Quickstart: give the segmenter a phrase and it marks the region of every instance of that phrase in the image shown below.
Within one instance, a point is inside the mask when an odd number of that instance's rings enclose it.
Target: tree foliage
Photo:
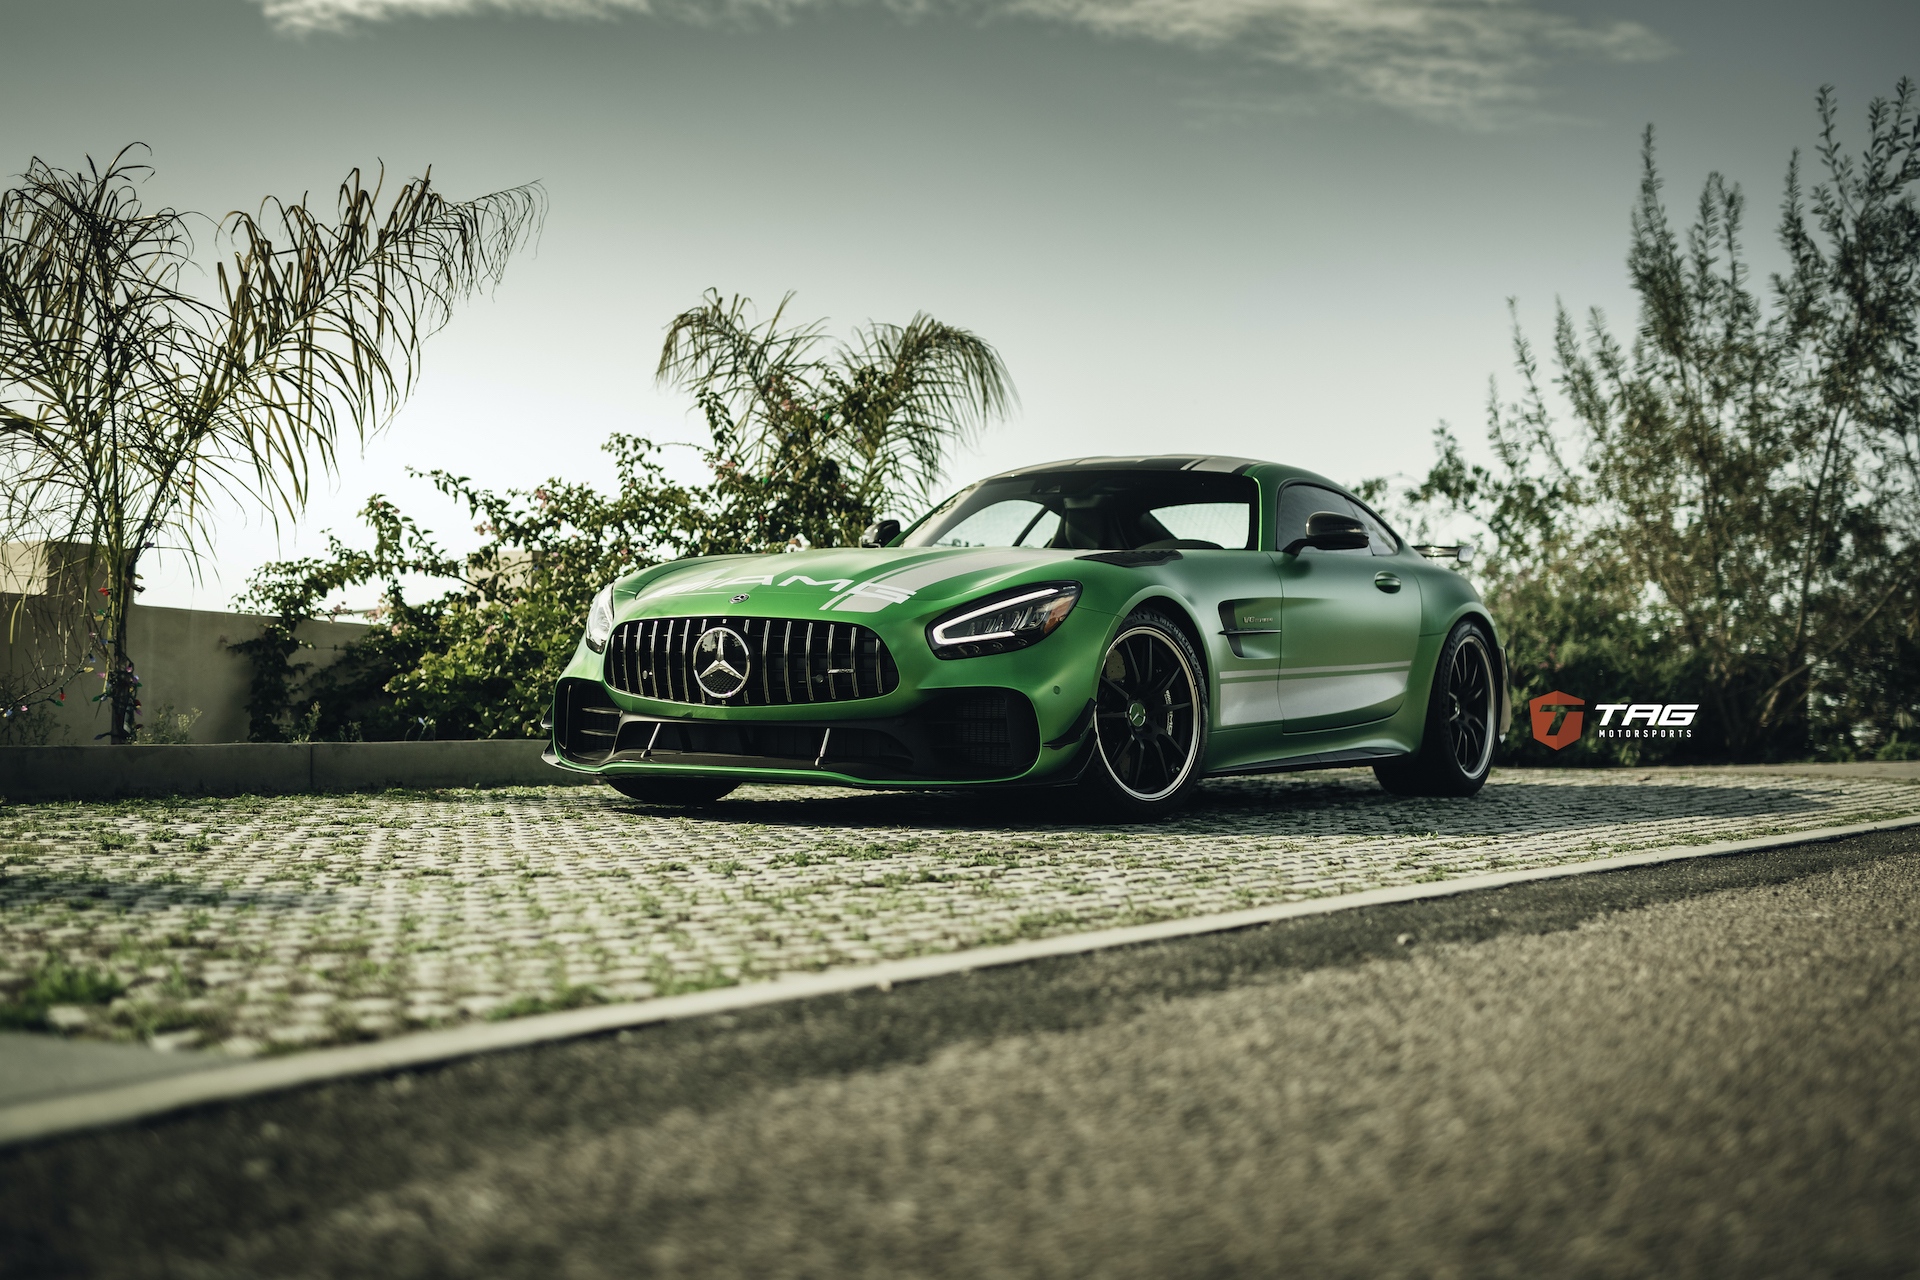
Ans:
[[[260,639],[239,646],[253,661],[252,736],[264,741],[296,734],[327,738],[535,736],[553,685],[575,650],[591,599],[605,583],[641,567],[686,555],[721,555],[851,543],[878,515],[923,498],[937,481],[947,451],[1006,409],[1013,391],[1000,357],[981,338],[921,315],[904,326],[870,324],[851,343],[823,356],[824,325],[783,326],[787,298],[765,323],[750,322],[750,303],[711,295],[670,323],[658,364],[661,381],[692,390],[712,435],[699,451],[710,478],[692,487],[671,480],[652,441],[617,435],[603,446],[613,459],[613,490],[555,479],[529,490],[488,491],[449,471],[426,472],[438,491],[464,507],[486,541],[472,555],[454,558],[382,496],[362,511],[374,537],[370,551],[332,540],[325,556],[265,566],[240,602],[274,619]],[[297,626],[344,588],[370,583],[383,587],[374,629],[330,668],[308,672],[298,660]],[[406,579],[448,583],[439,597],[416,604],[407,597]]]
[[[978,428],[1007,412],[1015,393],[995,349],[974,334],[918,313],[904,326],[873,322],[855,331],[851,342],[823,355],[824,327],[821,323],[782,326],[790,294],[764,323],[753,324],[748,300],[711,293],[670,323],[656,368],[659,380],[694,392],[712,436],[706,458],[713,472],[712,519],[697,548],[704,552],[762,547],[797,537],[814,546],[854,542],[875,511],[927,498],[950,449],[971,440]]]
[[[514,737],[536,733],[547,689],[574,649],[591,597],[609,580],[672,555],[699,523],[699,495],[668,479],[650,442],[619,436],[604,446],[615,461],[612,497],[594,486],[553,480],[529,490],[488,491],[441,469],[425,474],[437,490],[465,508],[486,541],[468,557],[454,557],[384,496],[374,495],[361,513],[373,535],[371,549],[354,548],[331,536],[325,555],[264,566],[238,603],[270,616],[261,638],[234,646],[253,661],[249,736],[266,742],[298,734],[317,738]],[[327,613],[326,602],[344,588],[380,583],[381,603],[372,613],[373,629],[330,667],[312,672],[296,659],[299,623]],[[445,583],[443,593],[417,603],[408,597],[407,579]]]
[[[447,201],[429,175],[406,182],[384,202],[379,178],[369,187],[356,169],[341,186],[331,217],[300,201],[266,200],[256,213],[234,212],[217,221],[142,204],[137,184],[149,174],[128,148],[107,165],[66,172],[35,158],[18,185],[0,194],[0,483],[5,536],[65,539],[91,547],[102,582],[87,625],[103,650],[115,742],[133,738],[138,680],[125,640],[142,558],[157,548],[199,557],[214,506],[228,499],[290,516],[300,511],[315,471],[330,472],[344,431],[363,437],[380,427],[412,388],[424,339],[446,322],[455,303],[502,276],[509,257],[535,233],[545,204],[539,187],[521,187],[463,202]],[[217,246],[210,289],[194,289],[195,221]]]
[[[1832,91],[1818,95],[1820,181],[1806,189],[1797,152],[1788,167],[1777,232],[1786,267],[1757,288],[1743,243],[1744,196],[1717,173],[1708,177],[1684,235],[1670,221],[1648,129],[1627,264],[1640,311],[1632,341],[1618,339],[1596,309],[1581,326],[1560,307],[1553,336],[1554,384],[1571,413],[1567,426],[1553,416],[1534,355],[1515,321],[1518,402],[1489,401],[1490,466],[1473,465],[1443,428],[1438,462],[1415,495],[1479,517],[1494,540],[1489,592],[1513,633],[1517,675],[1527,695],[1552,690],[1703,703],[1700,734],[1680,749],[1746,760],[1855,752],[1898,742],[1920,712],[1920,220],[1920,123],[1909,81],[1891,97],[1869,105],[1867,148],[1855,155],[1843,147]]]

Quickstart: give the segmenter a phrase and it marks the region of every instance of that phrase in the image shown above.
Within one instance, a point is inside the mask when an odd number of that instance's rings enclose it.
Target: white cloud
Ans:
[[[1010,16],[1076,27],[1099,34],[1205,50],[1223,50],[1312,74],[1340,95],[1459,124],[1486,123],[1536,100],[1539,80],[1552,65],[1571,58],[1631,63],[1664,57],[1672,50],[1659,35],[1634,22],[1591,23],[1538,9],[1525,0],[871,0],[904,15],[944,11],[989,18]],[[406,17],[450,17],[492,12],[563,18],[610,18],[637,12],[699,23],[792,18],[807,9],[864,0],[257,0],[271,23],[290,33],[334,31]]]

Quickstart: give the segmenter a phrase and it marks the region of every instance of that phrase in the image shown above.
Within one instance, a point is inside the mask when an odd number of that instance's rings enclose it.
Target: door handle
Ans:
[[[1394,573],[1383,571],[1375,575],[1374,584],[1382,592],[1393,593],[1398,592],[1401,588],[1401,581]]]

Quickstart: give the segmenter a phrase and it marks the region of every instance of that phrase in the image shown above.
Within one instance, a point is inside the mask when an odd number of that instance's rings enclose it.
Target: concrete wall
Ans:
[[[91,544],[65,541],[37,541],[0,543],[0,593],[32,596],[51,594],[69,596],[87,593],[87,582],[94,587],[104,585],[105,566],[97,559]]]
[[[61,800],[108,800],[135,796],[265,794],[348,791],[394,787],[424,788],[593,783],[593,777],[560,769],[543,761],[544,740],[488,740],[414,743],[347,743],[0,747],[0,798],[9,803]]]
[[[200,711],[188,734],[193,743],[245,742],[248,736],[247,704],[253,665],[227,646],[260,636],[265,619],[254,615],[134,605],[129,622],[129,648],[142,682],[143,717],[156,715],[169,704],[176,712]],[[5,670],[14,672],[48,659],[59,646],[51,596],[0,596],[0,608],[15,624],[0,633],[8,641]],[[98,674],[75,677],[66,688],[66,703],[55,710],[55,744],[88,744],[107,730],[108,717],[103,704],[90,701],[103,688]],[[319,668],[338,660],[343,648],[370,629],[363,623],[313,621],[302,625],[296,635],[314,648],[296,654],[293,660]],[[98,670],[100,653],[95,649],[93,666]]]

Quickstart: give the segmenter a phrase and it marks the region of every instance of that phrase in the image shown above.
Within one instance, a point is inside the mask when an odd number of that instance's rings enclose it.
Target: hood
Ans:
[[[616,589],[617,613],[622,617],[741,613],[792,618],[873,614],[915,615],[1022,582],[1084,575],[1069,570],[1078,552],[1028,548],[835,548],[781,554],[705,559],[649,571],[632,586]]]

